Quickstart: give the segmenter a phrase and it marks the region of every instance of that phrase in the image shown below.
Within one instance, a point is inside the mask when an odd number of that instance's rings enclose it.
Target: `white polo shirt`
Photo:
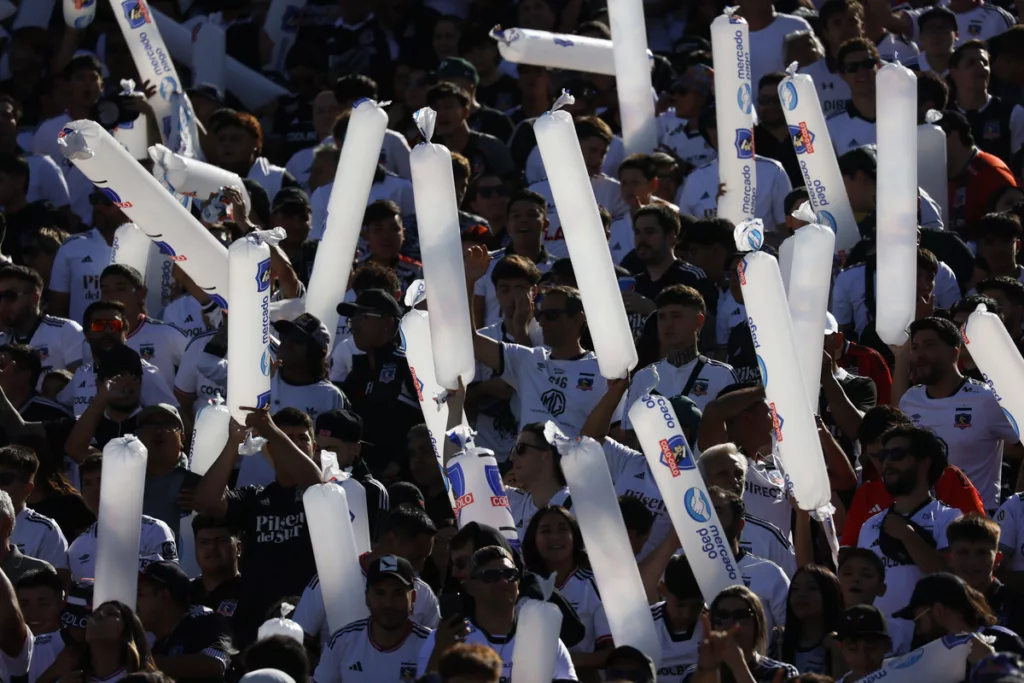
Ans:
[[[520,541],[524,539],[527,528],[539,509],[534,502],[531,494],[527,491],[513,487],[505,487],[509,503],[509,507],[513,517]],[[563,487],[552,496],[546,505],[566,506],[567,500],[571,507],[570,493],[568,487]]]

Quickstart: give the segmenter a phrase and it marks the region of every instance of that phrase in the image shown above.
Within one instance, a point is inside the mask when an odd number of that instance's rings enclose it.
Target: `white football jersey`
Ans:
[[[68,318],[81,324],[85,310],[89,304],[100,300],[100,275],[111,259],[111,247],[97,229],[93,228],[87,232],[69,237],[59,248],[55,257],[49,285],[52,291],[70,294]]]
[[[543,180],[529,186],[530,190],[540,194],[547,201],[547,216],[549,223],[543,239],[546,249],[557,258],[566,258],[569,254],[561,227],[561,223],[548,180]],[[622,197],[620,183],[615,179],[603,174],[591,177],[591,183],[597,204],[608,210],[612,217],[613,221],[629,213],[629,206]]]
[[[682,683],[684,674],[688,666],[696,665],[699,646],[703,638],[703,631],[699,621],[691,631],[683,633],[675,633],[670,630],[666,620],[665,601],[650,606],[651,611],[661,647],[662,657],[658,670],[657,683]]]
[[[948,450],[949,463],[961,469],[973,483],[989,512],[994,511],[999,503],[1004,442],[1016,443],[1019,438],[989,386],[965,377],[958,390],[946,398],[931,398],[923,385],[912,386],[900,400],[900,409],[909,416],[915,425],[932,431],[945,442]]]
[[[606,617],[596,581],[592,572],[578,567],[566,579],[561,585],[556,585],[557,589],[575,610],[584,624],[586,632],[583,640],[572,648],[572,652],[594,652],[598,646],[606,642],[611,642],[611,631]]]
[[[885,564],[885,580],[887,589],[884,595],[876,599],[874,604],[881,611],[888,616],[906,606],[917,582],[924,574],[915,564],[901,564],[899,560],[885,556],[879,546],[879,538],[884,518],[890,510],[886,509],[869,518],[862,526],[858,541],[858,547],[871,549]],[[915,512],[909,519],[919,525],[933,537],[938,551],[944,551],[948,546],[946,531],[947,525],[962,516],[957,508],[951,508],[936,500],[931,500]]]
[[[745,517],[745,524],[741,533],[740,547],[747,552],[755,556],[764,558],[779,566],[791,580],[797,568],[795,548],[788,538],[774,524],[748,514]]]
[[[775,626],[785,627],[789,585],[790,580],[782,569],[771,561],[746,552],[741,548],[737,561],[743,584],[759,597],[763,604],[767,622],[767,630],[770,635]],[[675,555],[686,555],[681,548]]]
[[[73,410],[76,418],[80,417],[91,403],[96,394],[96,378],[93,366],[89,364],[84,364],[76,368],[71,381],[58,395],[58,402]],[[160,376],[158,368],[142,360],[143,374],[141,388],[141,405],[146,406],[158,403],[166,403],[173,406],[178,406],[178,402],[173,393]]]
[[[607,436],[603,443],[603,449],[615,489],[616,497],[628,496],[641,501],[655,517],[649,538],[637,558],[642,561],[668,534],[672,527],[662,495],[655,481],[644,454],[620,443]]]
[[[0,649],[0,683],[12,683],[22,678],[28,674],[34,649],[34,637],[30,630],[26,628],[26,638],[22,649],[16,656],[10,656]]]
[[[50,201],[57,208],[69,206],[71,201],[68,185],[64,173],[58,164],[48,156],[30,154],[25,156],[29,166],[29,184],[25,200],[30,203],[42,200]]]
[[[810,24],[803,18],[788,14],[778,13],[769,25],[758,31],[750,30],[749,35],[750,65],[751,71],[751,84],[756,93],[761,77],[771,72],[784,72],[787,66],[784,57],[784,40],[787,35],[799,31],[813,32]]]
[[[139,559],[152,559],[155,555],[166,561],[177,562],[178,556],[174,533],[165,522],[142,514]],[[97,524],[95,523],[73,541],[68,551],[73,581],[94,578],[97,546]]]
[[[28,344],[36,350],[40,357],[42,365],[41,380],[49,370],[72,368],[82,362],[85,339],[81,325],[71,320],[43,314],[29,338],[18,338],[12,329],[0,332],[0,344],[17,343]]]
[[[367,205],[379,200],[389,200],[395,202],[399,207],[402,216],[415,215],[415,208],[411,181],[389,173],[384,176],[383,181],[373,183],[367,201]],[[321,240],[326,226],[329,199],[334,183],[332,182],[317,189],[310,198],[311,210],[311,228],[308,240]]]
[[[408,625],[408,634],[398,646],[385,650],[372,641],[370,619],[364,619],[348,625],[333,634],[324,649],[312,680],[316,683],[374,683],[415,681],[417,664],[425,650],[428,660],[431,652],[425,648],[432,630],[410,621]]]
[[[61,530],[54,520],[39,513],[25,506],[17,515],[11,540],[24,555],[48,562],[57,570],[68,569],[68,543]]]
[[[686,396],[692,400],[702,412],[710,401],[716,398],[722,389],[738,381],[732,367],[728,364],[704,357],[699,356],[678,367],[664,359],[653,364],[658,374],[658,383],[654,389],[661,395],[672,398],[679,396],[689,383],[689,390]],[[623,419],[623,428],[632,428],[628,416],[628,411],[639,397],[637,390],[631,385],[626,401]],[[694,372],[697,368],[698,361],[702,361],[701,366],[695,377]]]
[[[747,318],[745,309],[745,305],[736,301],[730,289],[726,288],[720,295],[718,299],[716,323],[716,344],[721,347],[725,347],[728,343],[730,331],[736,326],[746,322]]]
[[[811,76],[815,86],[823,113],[826,119],[845,110],[847,101],[851,98],[851,92],[849,87],[838,72],[830,70],[827,58],[822,58],[817,61],[801,69],[799,73]]]
[[[786,217],[784,203],[785,197],[793,190],[788,176],[779,161],[755,154],[756,195],[755,202],[755,217],[763,220],[765,231],[774,231],[777,225],[784,224]],[[681,213],[700,219],[717,215],[719,183],[719,170],[717,158],[707,164],[694,170],[685,180],[678,192],[675,201]],[[724,191],[731,191],[727,186]]]
[[[673,111],[671,125],[665,120],[666,127],[664,132],[658,136],[660,145],[671,150],[674,155],[694,167],[700,167],[718,157],[716,152],[698,131],[689,132],[686,127],[689,121],[676,117]],[[670,112],[666,112],[658,116],[659,124]]]
[[[211,330],[202,314],[202,307],[196,299],[189,294],[184,294],[166,305],[160,317],[162,321],[173,326],[182,332],[188,339],[192,339],[199,335]]]
[[[186,347],[176,374],[174,384],[174,391],[195,398],[194,411],[197,412],[219,393],[222,397],[226,397],[226,383],[216,381],[208,377],[199,370],[200,359],[209,340],[215,335],[216,331],[209,331],[193,337]]]
[[[180,366],[183,353],[188,342],[188,338],[182,331],[167,323],[145,316],[136,328],[127,336],[126,345],[136,351],[141,359],[156,367],[169,390],[173,389],[176,370]]]
[[[28,675],[28,683],[35,683],[42,674],[55,662],[58,655],[63,651],[65,644],[60,630],[34,636],[33,649]]]
[[[871,121],[864,118],[857,112],[853,111],[848,108],[833,115],[826,120],[827,131],[832,141],[835,152],[837,158],[849,151],[864,145],[875,145],[877,132],[875,121]]]
[[[956,46],[960,45],[967,41],[976,39],[985,41],[994,36],[1005,32],[1017,22],[1012,15],[999,7],[980,0],[972,4],[971,8],[964,12],[953,12],[956,17],[958,32]],[[911,37],[915,42],[919,42],[919,32],[918,19],[925,11],[932,9],[933,4],[919,8],[901,7],[897,8],[910,15],[912,27]],[[940,0],[933,5],[949,7],[949,0]]]
[[[510,510],[513,517],[520,541],[524,539],[526,531],[532,519],[539,510],[530,493],[521,489],[512,487],[506,487],[506,491]],[[571,507],[570,493],[568,487],[563,487],[554,494],[547,504],[565,507],[568,500]]]
[[[492,275],[495,265],[507,254],[513,253],[507,248],[503,248],[490,253],[491,261],[486,273],[474,284],[474,296],[485,298],[485,315],[484,320],[475,322],[481,327],[486,327],[502,322],[502,316],[496,295],[495,285],[492,280]],[[546,250],[542,254],[541,260],[535,264],[541,274],[547,273],[558,258]]]
[[[1000,525],[1000,534],[999,545],[1005,557],[1004,565],[1010,571],[1016,572],[1024,571],[1024,500],[1021,493],[1016,493],[1005,501],[999,509],[993,519]]]
[[[748,463],[743,501],[749,514],[761,520],[768,522],[780,530],[785,538],[791,538],[792,510],[783,472],[776,455],[772,454],[759,460],[747,457]]]

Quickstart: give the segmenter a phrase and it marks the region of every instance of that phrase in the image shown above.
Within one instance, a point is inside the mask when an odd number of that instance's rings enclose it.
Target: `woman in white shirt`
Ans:
[[[526,424],[517,437],[509,457],[514,486],[506,488],[512,514],[521,541],[524,537],[525,531],[536,512],[547,505],[558,505],[571,508],[569,492],[559,464],[560,454],[547,440],[544,434],[545,425],[541,423]]]

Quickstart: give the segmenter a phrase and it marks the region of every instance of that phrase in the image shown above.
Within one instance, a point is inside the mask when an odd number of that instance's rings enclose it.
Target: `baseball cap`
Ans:
[[[129,374],[141,377],[143,373],[141,358],[136,351],[123,344],[117,344],[111,348],[101,352],[96,359],[96,380],[106,380],[122,374]]]
[[[191,582],[187,574],[176,563],[165,561],[155,561],[148,564],[140,570],[140,579],[144,579],[166,588],[173,599],[180,604],[188,604],[191,592]]]
[[[826,322],[824,332],[825,336],[833,335],[839,332],[839,326],[836,319],[830,312],[826,312]]]
[[[434,74],[438,79],[455,78],[464,79],[470,81],[475,87],[479,82],[479,77],[476,69],[471,62],[465,59],[457,57],[449,57],[442,60],[439,64]]]
[[[185,91],[188,96],[193,102],[196,98],[202,98],[210,101],[222,108],[226,106],[226,102],[223,93],[215,86],[211,84],[200,84]]]
[[[874,637],[888,637],[887,627],[883,614],[875,607],[871,605],[854,605],[843,612],[836,630],[839,641],[847,639]]]
[[[652,658],[633,646],[624,645],[614,648],[609,654],[606,660],[606,674],[609,680],[629,676],[628,680],[654,683],[657,676],[657,670]],[[635,667],[640,667],[645,675],[643,679],[633,677],[636,672]]]
[[[913,620],[915,610],[922,607],[930,607],[935,604],[939,604],[956,609],[961,608],[969,611],[971,607],[966,584],[963,580],[953,574],[946,572],[942,572],[927,575],[918,580],[914,588],[909,604],[905,607],[895,612],[892,616],[896,618]]]
[[[363,421],[359,415],[351,411],[343,409],[335,409],[318,414],[315,424],[317,436],[334,438],[346,442],[361,442],[363,433]]]
[[[413,587],[415,580],[415,575],[412,566],[406,559],[392,555],[384,555],[371,561],[367,567],[366,576],[366,585],[370,586],[383,578],[393,577],[399,580],[408,587]]]
[[[845,153],[839,157],[838,162],[841,173],[845,176],[854,177],[857,172],[863,172],[872,178],[876,178],[877,174],[877,151],[875,147],[870,145],[864,145],[853,149]]]
[[[165,403],[157,403],[143,408],[137,416],[137,424],[141,427],[150,419],[159,416],[170,416],[175,419],[180,430],[184,431],[184,426],[178,410],[174,407]]]
[[[690,92],[707,97],[713,93],[714,73],[713,69],[703,64],[695,64],[690,66],[687,70],[672,83],[671,90],[674,93],[679,93]]]
[[[291,332],[302,336],[316,344],[322,351],[328,352],[330,344],[330,335],[326,326],[316,317],[309,313],[305,313],[292,320],[281,320],[273,323],[274,329],[283,335]]]
[[[391,294],[381,289],[368,289],[359,294],[355,302],[345,302],[338,305],[336,309],[339,314],[350,318],[358,313],[372,313],[399,318],[403,315],[401,307]]]
[[[61,617],[62,627],[79,628],[85,629],[87,619],[92,612],[93,592],[94,584],[93,579],[82,579],[71,584]]]
[[[926,23],[936,20],[945,20],[955,32],[958,28],[957,16],[947,7],[939,6],[934,6],[919,16],[917,21],[919,29],[923,29]]]
[[[308,196],[302,189],[294,187],[282,188],[275,196],[271,209],[271,213],[295,210],[305,211],[310,208],[310,201]]]

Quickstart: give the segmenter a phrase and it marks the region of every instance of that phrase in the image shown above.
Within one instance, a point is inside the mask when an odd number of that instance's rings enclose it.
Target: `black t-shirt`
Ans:
[[[244,646],[254,638],[259,625],[265,620],[266,611],[281,598],[300,595],[316,570],[312,546],[302,498],[303,490],[296,488],[283,488],[276,481],[266,486],[250,486],[228,491],[226,522],[243,531],[242,543],[244,550],[240,560],[243,591],[235,620],[241,627],[235,635],[237,644]]]
[[[661,290],[673,285],[683,285],[692,287],[707,297],[706,290],[715,287],[701,270],[684,261],[676,260],[658,280],[653,280],[647,270],[643,269],[636,277],[635,292],[654,302]],[[629,313],[628,318],[634,338],[640,337],[647,316],[637,313]]]
[[[491,85],[478,85],[476,92],[476,98],[482,104],[502,112],[507,112],[521,103],[521,95],[517,80],[506,74],[502,74],[500,78]]]
[[[792,139],[787,136],[780,141],[770,132],[761,125],[754,127],[755,147],[759,155],[776,160],[781,163],[789,178],[792,185],[797,188],[805,184],[795,150]]]
[[[983,151],[998,157],[1006,164],[1012,164],[1010,121],[1014,105],[1003,101],[994,95],[982,109],[963,112],[971,127],[971,131],[978,147]]]
[[[733,367],[738,382],[762,382],[752,338],[748,324],[745,320],[730,329],[726,346],[726,362]]]
[[[102,450],[107,443],[115,438],[123,437],[128,434],[137,434],[138,429],[137,418],[139,412],[137,409],[136,412],[121,422],[116,422],[110,419],[105,413],[101,418],[93,436],[92,445]]]
[[[271,136],[282,144],[282,158],[287,159],[300,150],[320,144],[313,122],[312,109],[312,102],[307,98],[297,95],[288,95],[281,98],[275,112],[271,130]]]
[[[235,631],[239,627],[235,622],[235,616],[243,588],[241,576],[237,575],[231,579],[223,582],[211,591],[207,591],[203,583],[202,577],[197,578],[192,581],[192,604],[203,606],[228,619]]]
[[[200,654],[216,658],[225,664],[225,674],[230,667],[230,659],[236,652],[232,641],[231,627],[226,618],[203,606],[192,606],[190,610],[170,634],[155,641],[151,649],[153,654],[167,656]],[[206,679],[186,679],[191,683],[220,683],[226,676]]]
[[[494,137],[503,142],[507,142],[513,133],[513,126],[509,118],[502,112],[488,106],[482,106],[469,115],[468,124],[471,129]]]
[[[1019,634],[1024,630],[1024,593],[1005,584],[994,578],[993,582],[986,594],[986,599],[992,610],[999,620],[999,625]]]
[[[41,501],[27,505],[40,514],[54,520],[60,528],[65,538],[74,540],[97,520],[78,493],[68,493],[66,494],[55,494]]]
[[[877,403],[877,390],[873,379],[847,373],[838,381],[850,403],[862,413],[874,407]],[[824,423],[851,461],[855,463],[860,453],[860,447],[857,441],[848,437],[840,432],[830,411],[823,390],[819,394],[819,413]]]

